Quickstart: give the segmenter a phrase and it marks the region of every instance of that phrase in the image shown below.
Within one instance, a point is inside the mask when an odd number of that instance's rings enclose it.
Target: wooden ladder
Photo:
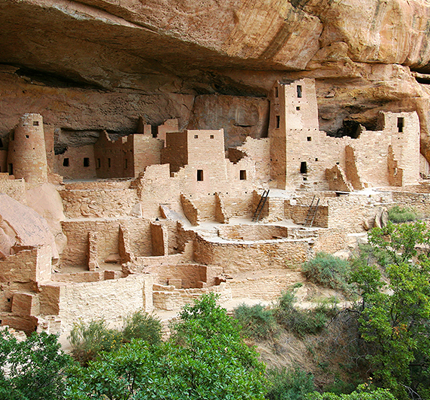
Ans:
[[[314,206],[315,197],[317,196],[313,196],[313,198],[307,214],[306,219],[304,224],[305,228],[309,223],[309,227],[312,227],[313,224],[317,213],[320,200],[319,197],[317,200],[315,205]]]
[[[253,216],[252,221],[253,222],[258,222],[259,219],[262,211],[266,203],[270,190],[268,189],[269,190],[264,190]]]

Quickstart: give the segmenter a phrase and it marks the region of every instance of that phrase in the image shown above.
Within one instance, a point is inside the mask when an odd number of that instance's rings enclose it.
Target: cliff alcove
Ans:
[[[430,5],[424,0],[394,0],[384,4],[377,0],[332,2],[315,0],[280,2],[276,0],[246,2],[209,0],[205,1],[177,0],[168,3],[158,0],[117,2],[109,0],[57,1],[11,0],[0,4],[0,111],[0,137],[4,137],[14,127],[19,116],[26,112],[43,113],[45,123],[58,129],[72,132],[77,137],[63,146],[84,144],[94,132],[104,130],[121,135],[135,132],[140,116],[152,125],[159,125],[169,118],[179,118],[179,128],[226,129],[226,146],[237,146],[248,136],[257,138],[267,136],[267,104],[264,100],[275,79],[316,78],[321,129],[333,134],[341,128],[345,119],[370,127],[381,109],[396,112],[418,110],[421,122],[423,154],[428,152],[428,116],[425,112],[430,94],[426,82],[430,53],[427,21],[430,15]],[[255,117],[243,123],[243,117],[250,109]],[[202,117],[202,109],[209,106],[215,111]]]

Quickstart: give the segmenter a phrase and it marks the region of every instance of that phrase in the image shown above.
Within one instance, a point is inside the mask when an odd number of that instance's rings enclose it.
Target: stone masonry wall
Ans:
[[[126,278],[85,283],[64,284],[60,284],[59,303],[59,314],[64,329],[79,320],[88,321],[99,318],[104,318],[112,323],[117,323],[121,322],[123,317],[140,309],[142,309],[147,312],[151,312],[153,308],[152,299],[152,277],[149,275],[132,275]]]
[[[251,243],[244,241],[233,241],[229,242],[223,241],[208,241],[199,236],[195,241],[194,257],[195,261],[202,264],[217,265],[224,267],[224,273],[235,273],[243,271],[247,271],[260,270],[270,268],[295,268],[299,266],[309,258],[309,243],[305,240],[288,240],[290,239],[256,242]]]

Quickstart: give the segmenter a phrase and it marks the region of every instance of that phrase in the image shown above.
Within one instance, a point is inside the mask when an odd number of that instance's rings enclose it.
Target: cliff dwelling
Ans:
[[[288,285],[305,281],[299,266],[319,251],[350,254],[371,227],[386,224],[386,208],[394,204],[413,206],[427,217],[430,192],[424,176],[428,174],[428,163],[420,153],[420,123],[416,112],[379,112],[379,130],[368,130],[360,124],[354,136],[334,137],[319,129],[317,97],[314,79],[275,82],[269,93],[270,107],[267,138],[247,137],[241,145],[226,149],[224,129],[179,129],[178,119],[169,119],[155,128],[141,119],[136,133],[114,138],[104,129],[93,143],[55,151],[55,128],[45,124],[42,115],[33,112],[23,115],[0,149],[0,316],[1,324],[28,331],[44,330],[66,336],[74,322],[100,317],[117,324],[125,314],[142,308],[146,311],[174,311],[203,293],[217,292],[224,303],[244,298],[268,301],[275,299]]]

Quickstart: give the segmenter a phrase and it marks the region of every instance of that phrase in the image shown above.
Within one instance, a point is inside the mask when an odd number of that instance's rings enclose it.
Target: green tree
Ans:
[[[390,388],[399,399],[407,399],[411,393],[417,393],[423,398],[429,398],[430,392],[430,282],[430,262],[425,253],[418,254],[418,246],[428,245],[429,232],[424,223],[418,223],[393,226],[389,224],[386,229],[378,229],[372,230],[369,241],[376,252],[379,260],[390,260],[390,264],[386,267],[384,280],[378,267],[366,265],[359,268],[353,277],[361,292],[363,300],[359,319],[362,338],[374,348],[368,356],[373,369],[373,375],[382,386]]]
[[[390,393],[388,389],[384,389],[380,388],[372,389],[365,384],[358,386],[358,389],[350,394],[342,394],[338,395],[329,392],[321,394],[316,392],[309,394],[304,398],[307,400],[396,400],[396,398]]]
[[[88,368],[76,367],[70,370],[68,398],[76,400],[104,398],[114,400],[156,399],[160,400],[203,399],[213,400],[217,399],[258,400],[264,399],[266,381],[264,377],[265,367],[258,359],[256,352],[245,344],[240,336],[240,328],[236,321],[227,315],[227,311],[216,304],[216,296],[210,294],[201,298],[192,305],[185,306],[180,315],[180,320],[172,327],[173,331],[171,338],[165,343],[151,345],[141,340],[134,340],[113,352],[102,352],[97,360],[89,362]]]
[[[38,334],[34,333],[26,340],[20,342],[7,331],[1,331],[0,336],[0,398],[4,400],[18,400],[63,399],[63,394],[66,386],[66,382],[64,374],[65,369],[73,363],[72,359],[60,350],[60,346],[55,335],[48,335],[45,333]]]

